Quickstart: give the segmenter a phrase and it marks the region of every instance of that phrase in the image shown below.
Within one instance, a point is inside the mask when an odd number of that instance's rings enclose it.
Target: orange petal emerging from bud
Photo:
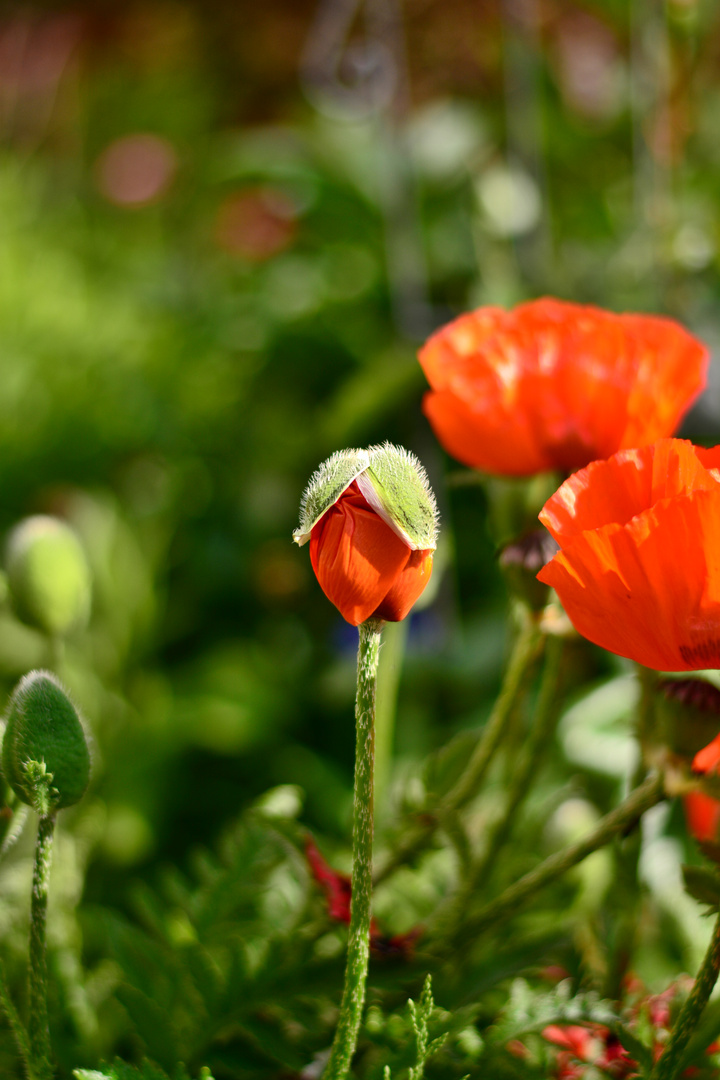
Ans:
[[[405,617],[429,581],[432,568],[432,551],[413,551],[383,520],[370,506],[354,481],[313,527],[310,542],[310,557],[318,581],[326,595],[350,624],[358,625],[372,616],[390,621],[400,621]]]

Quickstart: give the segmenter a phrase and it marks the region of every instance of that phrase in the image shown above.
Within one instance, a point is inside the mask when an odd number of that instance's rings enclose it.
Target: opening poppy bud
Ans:
[[[413,455],[401,448],[386,444],[363,450],[350,450],[337,453],[320,466],[312,477],[301,502],[300,525],[293,538],[301,546],[310,540],[310,559],[322,589],[348,622],[356,626],[372,617],[392,621],[403,620],[430,580],[433,552],[436,547],[438,523],[437,507],[423,468]]]
[[[91,577],[85,554],[77,536],[67,524],[51,516],[37,515],[24,520],[11,531],[7,544],[6,565],[12,602],[19,619],[51,635],[61,635],[84,623],[89,615],[91,594]]]
[[[2,766],[5,777],[19,799],[44,814],[70,806],[81,798],[89,782],[90,760],[86,737],[77,711],[56,677],[47,671],[34,671],[23,678],[14,690],[10,700],[2,749]]]

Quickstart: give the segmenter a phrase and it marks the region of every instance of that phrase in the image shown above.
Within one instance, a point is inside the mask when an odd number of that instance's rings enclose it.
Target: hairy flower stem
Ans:
[[[40,816],[38,828],[32,884],[30,930],[29,966],[29,1034],[34,1073],[38,1080],[51,1080],[52,1074],[50,1040],[48,1021],[47,994],[46,925],[47,902],[55,819],[54,815]]]
[[[389,860],[376,875],[375,884],[380,883],[421,851],[435,831],[442,826],[444,819],[453,814],[477,794],[502,739],[509,718],[526,681],[529,667],[543,648],[545,639],[536,622],[528,612],[525,617],[516,638],[500,692],[480,738],[462,774],[450,792],[446,795],[429,821],[411,832]]]
[[[720,971],[720,915],[718,915],[708,949],[706,953],[692,989],[678,1016],[667,1043],[650,1076],[650,1080],[673,1080],[681,1075],[683,1060],[688,1043],[696,1028],[718,978]]]
[[[380,643],[383,621],[370,618],[358,627],[359,639],[357,670],[356,723],[356,748],[353,823],[353,852],[351,912],[345,980],[338,1023],[327,1067],[323,1075],[325,1080],[343,1080],[347,1076],[355,1049],[362,1015],[369,958],[372,881],[373,797],[374,733],[376,683]]]
[[[654,773],[628,797],[622,804],[602,818],[594,830],[582,840],[549,857],[534,870],[525,875],[482,909],[476,916],[467,919],[458,932],[465,938],[478,935],[511,915],[529,899],[547,885],[556,880],[595,851],[604,846],[616,837],[629,833],[637,824],[644,812],[664,799],[663,776]]]

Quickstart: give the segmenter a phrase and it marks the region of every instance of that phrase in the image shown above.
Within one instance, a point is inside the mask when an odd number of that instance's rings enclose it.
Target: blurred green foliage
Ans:
[[[58,649],[16,616],[4,582],[0,599],[0,677],[4,694],[32,666],[56,666],[93,731],[94,769],[90,793],[61,823],[51,904],[54,1039],[63,1077],[118,1055],[138,1064],[146,1054],[171,1075],[181,1059],[194,1077],[207,1064],[215,1077],[297,1077],[330,1043],[342,971],[343,932],[329,922],[301,854],[306,827],[318,834],[337,867],[347,868],[352,765],[355,638],[315,586],[306,556],[289,543],[301,492],[315,465],[337,448],[391,440],[413,449],[427,466],[442,506],[443,534],[434,602],[412,618],[400,681],[391,775],[382,793],[379,845],[392,842],[452,780],[492,706],[506,650],[506,594],[494,555],[511,522],[531,522],[545,496],[537,485],[478,483],[442,456],[419,410],[424,385],[414,350],[430,329],[466,307],[550,293],[616,308],[662,311],[683,320],[712,346],[720,337],[717,13],[710,0],[674,0],[642,10],[628,1],[555,5],[406,5],[407,51],[389,45],[395,88],[367,103],[359,74],[300,69],[302,49],[324,41],[312,5],[277,0],[262,6],[168,4],[14,6],[0,16],[0,526],[7,531],[26,514],[55,513],[76,530],[94,579],[91,618]],[[411,955],[374,960],[359,1076],[401,1078],[413,1065],[414,1036],[405,1004],[431,969],[447,1042],[426,1064],[427,1077],[535,1075],[487,1033],[507,1003],[509,979],[560,964],[576,986],[604,984],[602,945],[613,933],[612,851],[595,855],[514,923],[512,934],[468,943],[461,960],[425,951],[422,936]],[[630,765],[634,682],[621,662],[574,642],[564,664],[567,710],[492,886],[498,890],[611,806]],[[697,863],[676,809],[657,814],[643,835],[644,882],[655,897],[636,947],[635,966],[653,989],[697,962],[705,932],[679,878],[680,853]],[[431,920],[452,882],[463,839],[455,837],[379,887],[375,910],[392,935]],[[0,926],[12,984],[21,993],[31,841],[26,829],[0,869]],[[497,809],[512,751],[497,763],[469,825],[476,840]],[[717,439],[719,407],[715,378],[686,430]],[[19,1076],[8,1030],[0,1029],[0,1073]],[[262,793],[280,786],[280,811],[263,808]],[[521,711],[512,734],[521,744],[528,715]]]

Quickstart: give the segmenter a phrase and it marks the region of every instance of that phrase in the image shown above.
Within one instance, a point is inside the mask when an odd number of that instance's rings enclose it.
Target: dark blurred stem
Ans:
[[[37,1080],[36,1074],[34,1070],[28,1035],[9,994],[4,968],[0,962],[0,1006],[5,1014],[14,1037],[18,1051],[22,1060],[28,1080]]]
[[[383,624],[382,620],[370,619],[359,626],[359,643],[357,669],[355,782],[354,788],[352,885],[351,914],[345,980],[338,1024],[327,1067],[323,1075],[326,1080],[343,1080],[348,1074],[355,1049],[363,1010],[369,957],[372,881],[374,729],[376,686],[380,641]]]
[[[692,989],[677,1019],[664,1050],[650,1075],[650,1080],[672,1080],[681,1075],[684,1055],[689,1041],[697,1026],[720,973],[720,914],[716,921],[710,943]]]
[[[663,775],[654,774],[646,779],[621,805],[601,819],[596,828],[584,839],[552,855],[535,869],[524,876],[487,905],[475,916],[466,920],[460,931],[464,937],[476,936],[510,916],[528,900],[546,886],[556,880],[595,851],[604,846],[618,836],[626,835],[635,828],[644,812],[664,799]]]
[[[477,794],[502,739],[509,718],[525,682],[529,668],[544,645],[545,639],[531,613],[523,611],[521,626],[516,638],[500,692],[488,721],[465,769],[456,784],[441,802],[431,820],[411,832],[376,876],[376,883],[384,880],[421,851],[438,827],[442,826],[444,818],[451,816]]]
[[[55,822],[55,815],[40,816],[38,828],[32,884],[30,928],[29,969],[29,1034],[34,1073],[38,1080],[51,1080],[52,1072],[50,1061],[51,1051],[48,1021],[47,994],[46,920],[49,880]]]

